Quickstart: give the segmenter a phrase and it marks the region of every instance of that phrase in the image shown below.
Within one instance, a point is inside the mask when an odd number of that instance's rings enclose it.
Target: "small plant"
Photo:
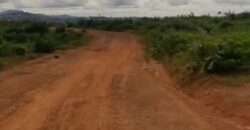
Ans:
[[[39,23],[28,23],[27,27],[23,30],[28,33],[39,33],[43,34],[47,32],[48,32],[49,28],[49,27],[45,22],[41,22]]]
[[[191,30],[195,30],[198,28],[194,26],[192,22],[188,21],[189,20],[181,19],[179,17],[179,19],[171,21],[169,27],[173,27],[174,29],[178,31],[184,30],[193,31]]]
[[[157,35],[151,39],[153,43],[149,44],[150,51],[155,58],[160,58],[165,56],[172,57],[180,52],[185,50],[189,44],[187,39],[182,35],[178,34],[169,34],[162,36],[160,35],[160,31],[158,37]]]
[[[29,35],[32,35],[23,31],[25,30],[17,29],[20,31],[18,31],[14,29],[10,29],[12,30],[8,30],[3,33],[3,37],[2,38],[6,41],[15,42],[19,43],[28,41],[29,40],[31,36]]]
[[[25,48],[21,47],[16,47],[12,48],[12,53],[15,55],[19,56],[23,56],[27,53],[26,52]]]
[[[66,28],[62,26],[60,27],[56,27],[56,33],[64,33],[66,30]]]
[[[0,45],[4,43],[3,39],[0,35]]]
[[[12,46],[9,44],[2,44],[0,47],[0,57],[4,57],[11,56],[13,54],[12,51]]]
[[[224,21],[220,23],[219,26],[221,29],[226,29],[233,26],[233,23],[228,21]]]
[[[55,51],[55,45],[53,43],[47,42],[45,42],[39,41],[35,43],[34,48],[34,52],[39,53],[51,53]]]

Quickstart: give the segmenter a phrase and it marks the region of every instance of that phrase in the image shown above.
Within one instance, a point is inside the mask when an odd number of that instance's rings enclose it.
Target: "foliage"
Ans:
[[[22,33],[10,32],[12,33],[8,33],[4,34],[4,40],[11,42],[15,42],[19,43],[28,41],[30,36],[28,36],[30,35],[26,33]]]
[[[39,53],[51,53],[55,51],[55,45],[53,43],[47,42],[39,41],[35,43],[34,48],[34,52]]]
[[[66,28],[62,26],[58,27],[56,27],[56,32],[59,33],[64,33],[66,30]]]
[[[12,46],[11,46],[7,44],[4,44],[0,46],[0,57],[5,57],[13,55],[12,54]]]
[[[142,35],[147,42],[145,45],[147,52],[153,57],[160,60],[166,60],[173,64],[180,69],[185,69],[193,73],[211,73],[215,74],[237,72],[250,70],[250,16],[250,12],[243,12],[238,14],[228,11],[222,16],[222,12],[219,13],[220,16],[215,16],[213,17],[208,15],[200,16],[195,16],[193,13],[189,15],[182,15],[174,17],[169,17],[139,18],[133,17],[129,18],[118,18],[96,17],[82,18],[76,22],[69,22],[68,25],[50,25],[44,22],[40,23],[22,22],[0,22],[0,57],[8,57],[20,55],[26,55],[30,53],[51,53],[56,50],[70,48],[81,45],[71,41],[73,41],[81,39],[88,28],[101,29],[116,31],[123,31],[132,30]],[[65,27],[72,27],[83,28],[80,32],[71,31]],[[52,32],[51,27],[56,29]]]
[[[248,36],[250,32],[250,12],[245,12],[237,14],[230,11],[223,14],[225,16],[216,17],[212,17],[208,15],[200,16],[195,16],[193,13],[189,15],[183,15],[174,17],[154,18],[117,18],[95,17],[91,17],[88,19],[82,19],[75,26],[86,28],[93,28],[117,31],[133,30],[144,36],[147,42],[146,47],[148,53],[154,58],[162,60],[168,60],[170,64],[173,61],[175,65],[178,64],[179,69],[186,69],[194,73],[226,73],[244,71],[250,70],[250,37]],[[221,15],[222,11],[218,14]]]
[[[220,23],[219,26],[221,29],[225,29],[233,26],[233,23],[229,21],[224,21]]]
[[[39,22],[41,23],[28,23],[30,24],[26,25],[25,30],[26,32],[33,33],[45,33],[49,30],[48,26],[49,28],[49,25],[43,22]]]
[[[3,39],[0,35],[0,45],[4,43]]]
[[[211,73],[215,74],[245,71],[250,71],[250,37],[248,36],[250,27],[250,18],[248,17],[250,13],[246,12],[236,14],[233,12],[226,12],[225,16],[217,17],[212,17],[208,15],[202,16],[196,16],[193,14],[174,17],[154,18],[111,18],[99,17],[87,19],[79,21],[78,26],[84,28],[93,28],[117,31],[133,30],[143,35],[147,42],[146,47],[147,52],[154,58],[162,60],[168,60],[170,63],[179,64],[175,67],[183,68],[193,73]]]
[[[1,22],[0,20],[0,67],[4,63],[8,64],[9,59],[13,58],[14,59],[25,59],[25,57],[29,58],[28,57],[36,55],[38,53],[51,53],[57,50],[62,49],[66,49],[76,47],[82,45],[82,44],[76,44],[75,41],[83,40],[83,44],[84,42],[85,36],[84,37],[85,32],[80,32],[80,33],[73,31],[67,30],[64,26],[60,25],[54,25],[48,24],[44,22],[9,22],[11,21]],[[55,27],[55,30],[51,29]]]
[[[25,56],[26,52],[25,48],[23,47],[14,47],[12,48],[12,52],[14,55],[21,56]]]

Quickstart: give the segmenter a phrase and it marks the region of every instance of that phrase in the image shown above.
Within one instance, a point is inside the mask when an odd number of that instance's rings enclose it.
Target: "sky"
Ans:
[[[189,14],[193,12],[197,15],[206,15],[204,14],[216,15],[218,11],[226,12],[230,10],[235,12],[250,11],[250,0],[0,0],[0,11],[11,10],[21,10],[34,13],[39,13],[53,15],[57,15],[66,14],[76,16],[100,16],[98,15],[107,16],[117,17],[126,16],[124,17],[131,16],[172,16],[185,14]]]

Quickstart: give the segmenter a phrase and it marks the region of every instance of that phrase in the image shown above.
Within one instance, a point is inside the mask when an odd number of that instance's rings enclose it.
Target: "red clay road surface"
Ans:
[[[52,56],[43,57],[20,66],[0,73],[0,130],[242,130],[246,129],[227,119],[218,116],[184,94],[178,91],[168,75],[160,64],[152,60],[145,60],[143,50],[138,39],[131,34],[127,33],[108,32],[91,30],[89,34],[93,36],[93,41],[87,46],[59,54],[60,58],[57,59]]]

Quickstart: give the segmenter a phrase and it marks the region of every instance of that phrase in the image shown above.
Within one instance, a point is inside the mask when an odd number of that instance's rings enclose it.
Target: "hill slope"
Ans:
[[[27,21],[40,22],[44,22],[61,23],[66,23],[68,21],[73,21],[77,19],[77,17],[70,16],[66,15],[54,15],[56,16],[40,14],[35,14],[27,12],[15,10],[7,10],[9,11],[1,12],[0,15],[0,21]]]

